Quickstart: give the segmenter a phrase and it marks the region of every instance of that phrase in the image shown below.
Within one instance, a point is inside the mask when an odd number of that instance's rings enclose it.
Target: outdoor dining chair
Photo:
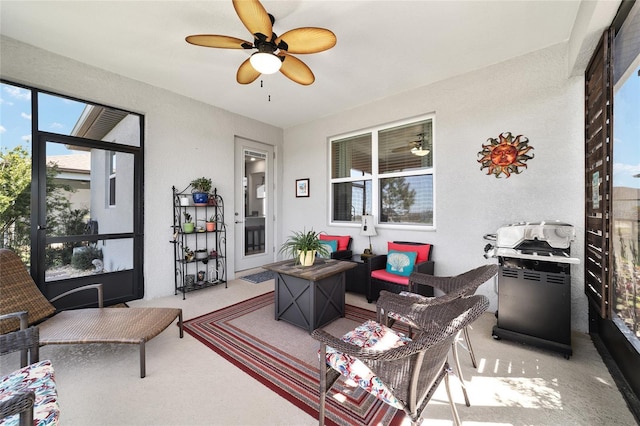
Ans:
[[[378,321],[390,327],[397,321],[409,326],[410,330],[419,327],[414,318],[413,308],[414,304],[424,304],[441,303],[458,298],[473,295],[477,291],[478,287],[498,274],[498,266],[494,264],[487,264],[455,276],[436,276],[414,272],[409,277],[410,292],[403,292],[396,294],[385,291],[381,292],[377,305]],[[464,337],[465,346],[470,355],[473,367],[478,368],[467,325],[458,334],[452,346],[453,357],[461,384],[466,405],[470,407],[470,403],[459,359],[458,344],[462,345],[461,333]],[[430,287],[432,291],[439,290],[443,295],[428,297],[417,294],[425,292],[419,287]]]
[[[447,359],[449,349],[459,331],[475,320],[487,309],[489,302],[485,296],[478,295],[430,305],[416,304],[410,314],[417,326],[411,338],[375,321],[369,320],[340,338],[333,336],[321,329],[315,329],[311,336],[320,342],[320,381],[319,424],[324,425],[326,394],[339,377],[343,376],[352,380],[358,385],[384,402],[405,412],[415,425],[419,422],[423,412],[438,386],[444,380],[452,415],[456,425],[461,424],[449,387],[450,368]]]

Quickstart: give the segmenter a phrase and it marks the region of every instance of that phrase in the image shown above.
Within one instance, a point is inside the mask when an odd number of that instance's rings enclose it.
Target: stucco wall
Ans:
[[[578,236],[572,247],[572,255],[583,259],[584,232],[583,139],[583,77],[567,77],[567,47],[563,44],[370,104],[317,121],[285,130],[282,181],[286,190],[297,178],[310,177],[310,198],[295,198],[292,191],[282,191],[283,238],[291,230],[305,227],[354,236],[354,252],[361,252],[368,243],[367,238],[358,236],[359,227],[329,227],[327,207],[329,201],[328,168],[316,166],[328,162],[328,137],[376,125],[434,112],[436,117],[435,144],[435,167],[436,231],[399,231],[377,227],[378,236],[371,239],[375,252],[385,253],[387,240],[425,241],[435,245],[436,275],[453,275],[488,262],[483,256],[484,234],[495,232],[499,226],[519,221],[560,220],[574,225]],[[483,143],[505,131],[528,136],[535,155],[522,174],[500,179],[483,174],[476,159]],[[587,331],[587,303],[583,291],[583,265],[572,266],[572,328]],[[491,298],[491,310],[498,309],[495,283],[487,283],[479,291]]]
[[[233,244],[234,238],[233,215],[234,195],[233,175],[234,139],[236,135],[279,147],[282,143],[283,133],[281,129],[232,113],[138,81],[132,80],[22,43],[2,36],[0,54],[0,74],[3,79],[55,92],[144,114],[145,118],[145,263],[144,270],[146,299],[173,294],[174,290],[173,248],[171,244],[172,204],[171,186],[184,189],[195,177],[209,176],[225,200],[228,235],[229,277],[233,277]]]

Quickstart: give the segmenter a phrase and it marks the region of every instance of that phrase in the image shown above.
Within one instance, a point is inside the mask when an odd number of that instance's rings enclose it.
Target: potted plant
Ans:
[[[205,206],[208,204],[209,194],[210,189],[211,191],[212,182],[210,178],[201,177],[196,179],[192,180],[190,184],[192,188],[192,195],[194,202],[195,206]]]
[[[204,262],[202,263],[207,263],[208,259],[209,259],[209,255],[206,249],[200,249],[195,251],[195,259]]]
[[[191,214],[185,211],[183,214],[185,222],[182,224],[182,228],[184,233],[190,233],[194,232],[194,223],[192,222],[192,218]]]
[[[327,257],[329,254],[326,248],[321,242],[318,236],[320,233],[312,230],[308,231],[302,230],[304,231],[294,231],[282,245],[278,253],[283,253],[296,259],[296,263],[299,263],[304,266],[312,266],[315,259],[316,253]]]
[[[215,216],[211,216],[206,222],[206,230],[207,232],[211,232],[215,231],[216,227]]]

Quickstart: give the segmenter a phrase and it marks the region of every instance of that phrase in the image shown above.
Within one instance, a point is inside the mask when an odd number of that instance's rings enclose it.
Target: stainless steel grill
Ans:
[[[556,221],[514,223],[499,228],[495,234],[487,234],[484,238],[489,242],[485,247],[485,258],[496,257],[500,263],[498,301],[497,325],[493,327],[493,336],[498,339],[504,338],[560,352],[568,358],[572,354],[571,343],[571,290],[570,265],[580,263],[579,259],[570,256],[570,245],[575,239],[575,231],[572,225]]]
[[[521,222],[507,225],[499,228],[496,234],[488,234],[483,237],[490,243],[485,246],[485,258],[495,257],[500,258],[513,258],[573,264],[581,263],[579,259],[570,257],[570,244],[575,238],[575,230],[572,225],[557,221],[542,221],[540,222]]]

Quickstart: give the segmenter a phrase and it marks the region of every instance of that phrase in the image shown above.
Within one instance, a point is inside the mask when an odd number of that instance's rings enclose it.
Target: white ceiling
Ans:
[[[263,1],[264,8],[275,17],[274,32],[281,34],[290,29],[307,26],[328,28],[337,35],[337,44],[332,50],[310,55],[295,55],[313,70],[317,80],[310,86],[301,86],[278,73],[260,78],[250,85],[241,85],[235,82],[236,69],[253,51],[203,48],[187,44],[184,39],[186,35],[203,33],[228,35],[251,41],[251,37],[235,13],[231,0],[204,1],[1,1],[0,6],[0,34],[115,73],[172,91],[275,126],[286,128],[355,107],[369,102],[493,64],[568,40],[581,2],[567,0],[527,1],[326,1]]]

